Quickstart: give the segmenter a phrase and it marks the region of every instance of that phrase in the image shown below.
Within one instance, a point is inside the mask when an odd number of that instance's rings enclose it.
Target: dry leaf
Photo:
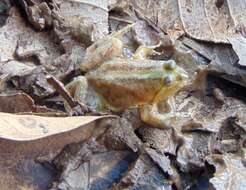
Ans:
[[[132,165],[120,180],[119,182],[114,185],[113,190],[123,189],[127,189],[131,190],[138,189],[144,190],[153,189],[161,189],[170,190],[172,189],[171,185],[164,175],[162,171],[155,165],[153,165],[153,163],[149,156],[145,154],[141,154],[138,158]]]
[[[68,117],[63,117],[65,118],[57,117],[46,117],[27,115],[16,115],[5,113],[0,113],[0,120],[1,126],[0,131],[0,138],[17,141],[26,141],[35,140],[49,136],[61,133],[67,132],[90,123],[104,116],[90,116]],[[59,123],[59,126],[56,125]]]
[[[237,55],[239,59],[238,65],[239,64],[241,66],[246,66],[246,51],[245,53],[246,45],[246,38],[242,37],[239,37],[235,38],[229,38],[230,43],[231,43],[233,48]]]
[[[44,106],[38,106],[34,104],[34,100],[28,95],[26,93],[20,92],[16,92],[18,93],[4,94],[0,94],[0,112],[16,113],[21,112],[53,112],[55,111]]]
[[[188,46],[203,56],[210,61],[209,68],[213,73],[215,71],[221,77],[234,83],[239,84],[243,86],[246,86],[246,70],[243,68],[238,64],[237,65],[238,59],[239,59],[237,55],[233,50],[230,45],[222,44],[216,44],[216,47],[214,44],[204,43],[187,38],[184,38],[183,43],[187,46]]]
[[[5,113],[0,113],[0,121],[1,125],[0,132],[0,165],[1,169],[0,174],[0,183],[4,190],[18,189],[18,186],[32,185],[37,187],[36,189],[47,189],[48,178],[52,178],[52,172],[45,169],[33,161],[35,158],[44,156],[53,157],[58,154],[65,145],[82,141],[94,136],[100,135],[102,133],[107,129],[107,126],[102,126],[94,122],[98,119],[108,117],[108,116],[95,117],[93,116],[69,117],[62,118],[56,117],[44,117],[28,115],[17,115]],[[40,175],[31,174],[35,169]],[[41,187],[46,184],[46,188]]]
[[[59,54],[59,50],[55,46],[52,39],[51,35],[46,32],[36,33],[38,32],[33,31],[31,27],[27,25],[16,8],[11,8],[6,24],[0,29],[0,37],[1,41],[0,46],[0,62],[8,61],[14,59],[14,56],[17,45],[18,45],[18,52],[21,57],[28,55],[28,56],[35,55],[38,57],[41,55],[40,52],[45,52],[45,55],[53,56],[52,58]],[[40,59],[42,59],[43,56],[41,56]],[[18,43],[19,40],[19,45]]]
[[[214,1],[208,0],[201,1],[191,0],[178,0],[180,13],[180,17],[182,21],[183,26],[186,33],[193,38],[201,40],[210,41],[218,43],[222,42],[224,43],[228,43],[227,37],[235,36],[235,26],[233,21],[230,15],[231,14],[228,6],[227,1],[222,1],[222,4],[218,7]]]
[[[209,162],[215,166],[216,170],[215,174],[214,174],[213,178],[210,179],[210,182],[215,190],[244,190],[246,187],[246,181],[245,166],[242,161],[240,157],[234,156],[230,154],[226,154],[228,155],[213,155]]]
[[[87,44],[88,42],[90,43],[96,41],[96,40],[101,38],[107,34],[108,32],[108,11],[107,7],[108,3],[107,0],[94,1],[78,0],[72,0],[68,1],[63,1],[58,3],[59,7],[60,7],[59,14],[65,19],[65,23],[64,24],[69,26],[71,31],[71,34],[78,39],[83,42]]]

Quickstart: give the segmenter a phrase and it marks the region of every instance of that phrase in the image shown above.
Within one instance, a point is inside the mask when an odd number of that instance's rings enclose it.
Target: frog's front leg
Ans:
[[[173,126],[173,122],[175,121],[179,114],[177,114],[174,110],[173,103],[172,105],[170,100],[166,102],[166,103],[168,110],[168,112],[164,113],[160,113],[158,107],[158,103],[157,103],[150,105],[145,105],[140,108],[140,111],[141,119],[145,122],[155,127],[162,128],[169,128]]]
[[[78,76],[80,77],[76,77],[75,79],[65,86],[68,91],[70,94],[74,99],[76,101],[83,103],[85,102],[86,94],[87,96],[88,87],[88,83],[86,77],[82,76]],[[70,110],[70,109],[66,102],[65,104],[65,108],[66,110]]]

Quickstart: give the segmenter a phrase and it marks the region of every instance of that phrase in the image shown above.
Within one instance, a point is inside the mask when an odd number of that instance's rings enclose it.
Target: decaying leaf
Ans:
[[[31,73],[36,67],[29,62],[29,63],[23,63],[18,61],[12,60],[14,61],[9,61],[0,63],[0,73],[3,74],[8,74],[10,78],[11,77],[22,76],[26,74]]]
[[[245,172],[245,166],[242,162],[242,158],[229,154],[227,155],[215,155],[210,158],[209,162],[215,167],[216,171],[212,179],[210,179],[210,182],[214,188],[214,189],[219,190],[228,190],[232,189],[237,190],[242,190],[246,188],[246,176],[244,170]]]
[[[179,141],[180,139],[179,138],[175,136],[175,132],[171,129],[166,129],[166,130],[155,128],[153,128],[146,126],[139,128],[138,131],[140,134],[143,142],[144,142],[150,146],[151,147],[164,154],[164,153],[168,153],[174,155],[176,154],[176,151],[180,143]]]
[[[201,132],[194,132],[190,133],[186,133],[182,135],[183,141],[183,142],[182,146],[178,149],[177,156],[177,162],[182,172],[195,172],[199,173],[205,166],[205,161],[204,163],[205,157],[209,154],[211,150],[210,145],[213,141],[213,137],[211,133]]]
[[[243,0],[236,1],[230,0],[228,2],[227,0],[229,11],[230,9],[231,16],[236,26],[236,28],[237,32],[241,33],[245,38],[246,36],[246,15],[244,9],[245,11],[246,6],[246,2]]]
[[[60,55],[59,48],[55,44],[48,32],[42,32],[38,33],[34,31],[31,27],[24,22],[24,20],[16,8],[11,8],[10,11],[9,16],[7,20],[6,25],[0,28],[0,38],[2,42],[0,45],[1,54],[0,52],[0,68],[2,74],[10,74],[10,77],[19,76],[20,81],[14,84],[20,88],[34,96],[39,97],[43,97],[51,94],[53,91],[47,83],[45,77],[45,69],[50,70],[54,69],[51,65],[52,60]],[[37,67],[35,64],[42,64],[42,66]],[[31,60],[29,59],[36,58],[38,61]]]
[[[62,174],[57,187],[62,190],[81,189],[86,189],[88,188],[92,190],[106,189],[111,187],[114,182],[119,180],[122,174],[129,168],[131,163],[136,159],[136,156],[127,151],[122,151],[118,152],[116,151],[112,151],[101,153],[96,153],[92,155],[88,161],[83,161],[83,156],[87,156],[88,151],[91,148],[87,146],[88,150],[81,148],[79,152],[76,156],[69,160],[68,164],[66,164],[66,168]]]
[[[218,43],[219,42],[228,43],[227,37],[235,36],[235,28],[234,23],[231,17],[230,8],[229,10],[227,1],[220,1],[222,2],[220,6],[216,5],[215,1],[206,0],[202,1],[198,1],[192,0],[193,1],[185,0],[178,0],[179,4],[180,15],[185,32],[192,37],[201,40],[210,41]]]
[[[0,112],[16,113],[21,112],[50,112],[55,111],[44,106],[38,106],[34,104],[34,100],[28,95],[22,92],[17,93],[5,94],[0,94]]]
[[[47,56],[48,55],[57,55],[57,50],[53,42],[47,32],[37,33],[30,28],[24,21],[19,12],[16,8],[11,8],[6,24],[2,27],[0,29],[0,38],[2,42],[0,48],[1,52],[0,57],[0,62],[11,60],[13,60],[15,52],[17,45],[18,44],[19,48],[18,52],[20,52],[20,56],[24,53],[27,55],[25,48],[29,48],[28,53],[30,57],[31,53],[33,55],[46,51]],[[25,43],[20,41],[19,45],[18,42],[21,39],[25,41]],[[33,49],[35,50],[30,50],[30,46]],[[47,48],[49,48],[49,52],[47,52]],[[24,49],[19,49],[22,48]],[[40,52],[38,51],[41,50]]]
[[[243,67],[242,69],[238,63],[239,59],[237,55],[233,50],[230,45],[216,44],[216,46],[207,43],[203,43],[186,38],[183,41],[183,43],[191,48],[200,54],[208,60],[211,61],[209,65],[209,69],[213,72],[221,77],[234,83],[239,84],[243,86],[246,86],[246,71]]]
[[[60,8],[59,12],[61,15],[65,20],[66,25],[70,27],[70,32],[73,36],[86,44],[93,42],[98,39],[102,38],[104,36],[108,33],[108,11],[107,7],[108,3],[106,0],[100,0],[99,2],[95,3],[95,1],[77,0],[71,0],[67,1],[62,1],[57,4]]]
[[[152,162],[150,158],[146,155],[141,155],[132,165],[129,169],[124,175],[121,179],[112,189],[116,190],[121,189],[131,189],[129,190],[140,189],[144,190],[153,189],[159,189],[172,190],[171,185],[165,178],[165,177],[158,167],[152,165]]]
[[[38,99],[46,97],[54,93],[54,89],[49,84],[46,79],[47,72],[46,71],[42,66],[38,66],[30,72],[28,72],[24,74],[21,76],[19,76],[11,78],[12,83],[18,88],[22,90],[30,95],[35,98]]]
[[[121,9],[125,10],[129,9],[128,13],[132,10],[135,11],[136,15],[142,20],[146,21],[151,25],[157,28],[161,31],[165,32],[169,34],[175,39],[181,35],[183,34],[182,29],[182,27],[179,16],[178,3],[177,1],[169,0],[165,0],[157,1],[153,2],[149,0],[145,1],[133,0],[123,1],[119,0],[111,4],[111,9],[117,9],[121,8]]]
[[[187,122],[184,124],[183,131],[201,130],[206,131],[214,132],[218,132],[223,125],[226,119],[237,115],[237,113],[244,112],[246,108],[244,103],[234,98],[228,97],[224,97],[225,99],[223,101],[222,105],[218,106],[219,101],[213,98],[209,97],[198,98],[200,97],[195,98],[195,96],[191,96],[191,97],[185,99],[183,103],[177,108],[184,111],[185,107],[189,109],[189,114],[191,114],[191,120]],[[192,108],[188,105],[193,105],[193,107]]]
[[[122,118],[122,119],[111,120],[109,124],[110,125],[112,125],[112,127],[107,131],[103,137],[103,141],[106,146],[108,149],[119,150],[123,150],[130,149],[134,152],[136,152],[141,149],[140,148],[142,144],[142,143],[139,138],[135,134],[133,129],[131,123],[126,120],[127,119]]]
[[[246,135],[246,133],[241,124],[244,122],[242,117],[229,117],[224,123],[222,127],[220,129],[216,136],[216,142],[214,142],[212,146],[213,150],[213,152],[218,153],[227,154],[225,153],[230,153],[239,154],[242,152],[243,152],[244,147],[244,143]],[[239,113],[243,113],[245,112],[241,112]]]
[[[237,55],[239,59],[238,65],[239,64],[241,66],[246,66],[246,53],[244,51],[246,47],[246,38],[242,37],[237,37],[239,38],[229,38],[230,43],[232,44],[233,48]]]

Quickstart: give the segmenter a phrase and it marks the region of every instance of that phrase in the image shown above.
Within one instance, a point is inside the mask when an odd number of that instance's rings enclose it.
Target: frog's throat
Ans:
[[[161,87],[163,88],[158,92],[157,93],[152,102],[153,103],[161,102],[162,101],[166,101],[168,98],[173,96],[185,86],[185,81],[181,81],[183,82],[177,82],[174,84],[170,86],[165,87]]]
[[[111,34],[110,37],[121,38],[125,33],[129,32],[136,23],[132,23],[134,24],[130,24],[120,30],[117,31]]]

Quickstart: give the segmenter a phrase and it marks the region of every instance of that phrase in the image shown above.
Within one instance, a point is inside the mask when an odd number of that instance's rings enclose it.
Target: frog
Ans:
[[[178,115],[174,110],[173,105],[170,100],[179,90],[186,86],[189,78],[187,73],[184,69],[177,65],[174,60],[154,60],[149,57],[160,53],[154,50],[161,45],[148,46],[140,45],[131,58],[127,58],[123,53],[124,45],[122,41],[122,36],[129,31],[134,26],[131,24],[118,31],[106,36],[95,42],[86,49],[85,57],[83,63],[81,63],[80,68],[85,74],[74,79],[73,81],[66,85],[67,90],[76,101],[82,102],[98,110],[103,110],[108,109],[114,112],[120,112],[130,108],[136,107],[139,108],[140,117],[142,121],[152,126],[160,128],[169,128],[172,124],[172,119],[178,117]],[[167,112],[163,114],[158,112],[158,104],[161,102],[165,102],[167,108]]]

